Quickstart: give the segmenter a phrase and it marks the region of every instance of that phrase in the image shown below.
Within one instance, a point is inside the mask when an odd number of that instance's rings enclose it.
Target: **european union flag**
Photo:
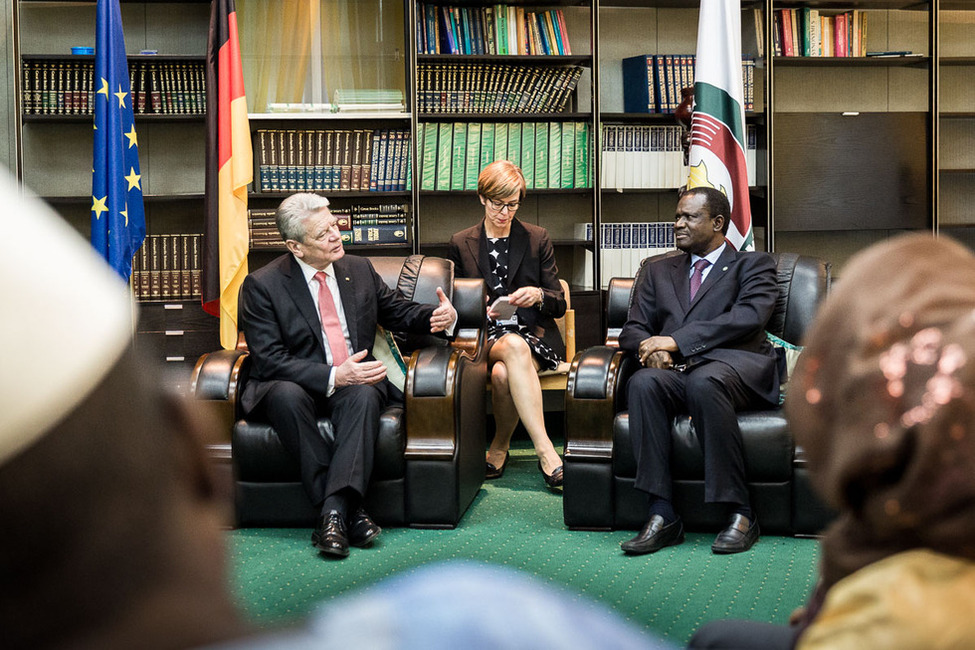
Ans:
[[[94,111],[94,139],[91,238],[93,246],[124,279],[128,280],[131,274],[132,257],[142,244],[146,231],[138,148],[119,0],[97,0],[97,11],[94,85],[96,89]]]

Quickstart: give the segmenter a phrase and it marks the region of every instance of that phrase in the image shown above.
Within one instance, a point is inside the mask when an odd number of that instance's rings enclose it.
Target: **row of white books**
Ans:
[[[607,289],[611,279],[617,277],[634,277],[642,260],[650,256],[674,250],[675,246],[672,222],[626,222],[622,223],[600,223],[601,262],[600,273],[600,288]],[[594,260],[592,251],[577,246],[575,254],[573,285],[591,290]],[[581,223],[575,225],[574,238],[592,241],[592,223]]]
[[[681,138],[684,129],[679,126],[622,125],[604,125],[601,176],[601,187],[615,189],[643,189],[678,188],[686,183],[690,171],[685,164]],[[753,125],[746,125],[746,159],[749,186],[755,186],[757,179],[757,131]]]

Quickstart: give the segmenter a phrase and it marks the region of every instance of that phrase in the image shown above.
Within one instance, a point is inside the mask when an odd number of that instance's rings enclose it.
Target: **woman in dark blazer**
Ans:
[[[460,277],[483,278],[487,284],[490,304],[503,295],[515,309],[513,316],[505,319],[503,309],[489,310],[488,334],[493,406],[497,430],[486,455],[487,478],[499,478],[505,470],[511,436],[520,418],[531,437],[546,485],[553,488],[562,486],[562,462],[545,429],[538,371],[555,368],[565,356],[565,346],[554,320],[566,312],[566,300],[558,280],[553,248],[546,229],[519,221],[515,215],[526,193],[526,184],[521,169],[508,160],[498,160],[485,167],[478,177],[478,196],[485,209],[484,219],[477,225],[457,233],[451,238],[448,256],[455,264],[455,271]]]

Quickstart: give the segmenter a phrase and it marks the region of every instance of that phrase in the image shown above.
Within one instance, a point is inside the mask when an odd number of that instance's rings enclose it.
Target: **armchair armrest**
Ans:
[[[481,279],[454,278],[452,303],[458,314],[458,320],[452,347],[466,351],[469,357],[477,359],[484,347],[484,332],[486,320],[486,306],[487,294],[485,282]]]
[[[577,354],[570,369],[565,400],[566,441],[565,454],[567,460],[599,460],[608,463],[612,457],[613,435],[613,423],[616,413],[625,408],[625,383],[639,366],[632,358],[617,349],[606,346],[595,346]]]
[[[233,350],[220,350],[202,355],[197,362],[191,376],[190,395],[196,399],[211,402],[215,413],[220,419],[222,425],[221,430],[230,433],[237,418],[237,402],[239,391],[249,371],[249,355],[246,349],[235,349]]]
[[[484,395],[487,371],[484,328],[479,328],[473,338],[474,344],[471,350],[440,346],[433,346],[416,351],[411,357],[407,376],[405,396],[406,438],[404,456],[406,463],[405,499],[408,519],[413,526],[434,526],[455,525],[480,488],[485,474],[484,449],[486,438],[486,402]]]
[[[405,392],[407,436],[405,458],[451,459],[456,453],[460,431],[468,432],[471,428],[483,430],[486,416],[483,394],[486,377],[486,361],[483,354],[485,334],[482,328],[474,341],[473,350],[454,347],[431,346],[414,352],[410,359]]]

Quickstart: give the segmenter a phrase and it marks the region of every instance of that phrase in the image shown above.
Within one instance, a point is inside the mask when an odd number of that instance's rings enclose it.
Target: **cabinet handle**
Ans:
[[[165,333],[166,336],[183,336],[184,334],[184,330],[166,330]]]

